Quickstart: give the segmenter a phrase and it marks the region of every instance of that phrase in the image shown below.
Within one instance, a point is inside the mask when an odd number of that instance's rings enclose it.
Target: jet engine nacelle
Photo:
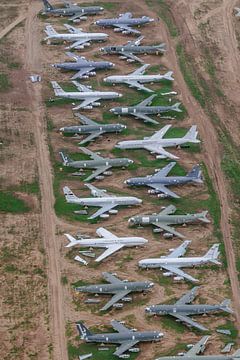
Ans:
[[[114,215],[118,213],[118,210],[114,209],[110,210],[109,211],[110,214],[114,214]]]
[[[126,59],[126,56],[121,56],[118,58],[122,59]]]
[[[122,301],[127,302],[131,302],[132,301],[132,297],[124,297],[123,296]]]
[[[90,77],[91,76],[95,76],[96,74],[96,72],[92,71],[93,72],[89,72]]]
[[[136,61],[133,59],[127,59],[127,62],[131,62],[129,63]]]
[[[89,110],[93,109],[93,106],[90,105],[86,106],[83,108],[88,110],[89,108]]]
[[[80,77],[83,79],[88,79],[90,77],[88,75],[84,75]]]
[[[95,107],[99,107],[101,105],[100,102],[94,102],[93,105]]]
[[[152,189],[147,191],[149,192],[147,193],[152,194],[156,194],[159,192],[156,190]]]
[[[154,169],[154,172],[158,172],[162,169]]]
[[[113,307],[117,309],[123,308],[123,304],[121,303],[116,303],[112,305],[114,306]]]
[[[103,180],[104,178],[104,176],[100,175],[98,176],[96,176],[95,179],[99,180]]]
[[[80,50],[84,49],[84,46],[82,45],[78,45],[80,46],[75,47],[75,49]]]
[[[184,279],[183,277],[179,276],[175,276],[174,279],[176,281],[180,281]]]
[[[124,30],[123,32],[122,30],[122,34],[130,34],[132,32],[128,31]]]
[[[163,236],[166,240],[167,239],[173,238],[173,234],[171,233],[166,232],[166,233],[163,234]]]
[[[117,356],[120,358],[124,358],[125,359],[130,357],[130,355],[128,354],[124,354]]]
[[[168,277],[172,276],[174,274],[171,272],[165,272],[164,271],[163,276]]]
[[[102,214],[101,213],[100,218],[105,219],[109,218],[110,215],[108,214]]]
[[[107,176],[108,176],[112,175],[112,171],[105,171],[103,174]]]
[[[185,352],[180,352],[176,355],[180,356],[184,356],[185,354]]]
[[[168,158],[164,155],[158,155],[157,154],[156,159],[165,159]]]
[[[90,43],[88,42],[84,44],[84,46],[89,47],[90,45]]]
[[[133,348],[129,349],[129,352],[137,353],[141,350],[138,348]]]
[[[168,195],[161,193],[157,195],[159,198],[163,198],[163,199],[168,197]]]
[[[114,28],[114,32],[121,32],[121,29],[119,28]]]
[[[159,228],[155,228],[154,230],[153,228],[153,233],[161,233],[163,230]]]

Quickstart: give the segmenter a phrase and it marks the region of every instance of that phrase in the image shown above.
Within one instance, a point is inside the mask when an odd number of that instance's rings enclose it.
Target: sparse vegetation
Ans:
[[[29,208],[26,203],[22,200],[16,197],[13,192],[7,191],[0,191],[0,212],[13,213],[23,213],[29,211]]]
[[[7,92],[9,89],[10,91],[11,85],[8,75],[4,73],[0,73],[0,92]]]

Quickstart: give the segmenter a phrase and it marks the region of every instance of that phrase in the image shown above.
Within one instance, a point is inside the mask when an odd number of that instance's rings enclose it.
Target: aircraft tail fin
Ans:
[[[240,357],[240,349],[238,349],[232,356],[233,359],[238,358]]]
[[[205,223],[210,223],[210,221],[207,217],[208,213],[207,209],[205,212],[204,210],[201,214],[201,218],[200,216],[199,220]]]
[[[67,238],[69,241],[69,243],[64,247],[72,247],[80,243],[79,242],[79,241],[75,239],[72,235],[68,234],[64,234]]]
[[[164,80],[165,79],[166,80],[172,81],[175,79],[171,76],[173,75],[173,71],[170,71],[166,73],[163,75]]]
[[[193,170],[190,170],[186,176],[192,178],[193,181],[197,183],[201,183],[203,182],[202,177],[202,172],[200,167],[198,164],[196,165],[191,169]]]
[[[52,25],[48,24],[47,23],[45,30],[44,29],[45,33],[49,36],[48,37],[54,36],[52,35],[56,35],[58,34],[55,29],[54,29]]]
[[[93,334],[90,331],[83,323],[79,322],[77,325],[77,329],[82,340],[83,340],[87,337]]]
[[[199,143],[200,142],[197,138],[198,134],[197,127],[196,125],[193,125],[185,135],[185,136],[182,138],[187,140],[187,142],[195,143]]]
[[[178,102],[173,105],[172,106],[172,110],[177,112],[181,112],[183,111],[179,108],[181,104],[182,103]]]
[[[65,92],[59,84],[55,81],[51,81],[51,84],[53,88],[54,92],[56,96],[63,96],[61,95],[65,94]]]
[[[204,258],[210,259],[208,260],[212,262],[215,264],[222,264],[217,260],[220,253],[219,248],[219,244],[214,244],[208,251],[204,256]]]
[[[68,166],[68,163],[69,165],[72,161],[72,160],[68,155],[63,152],[59,152],[60,155],[62,159],[63,163],[64,166]]]
[[[65,197],[66,201],[70,203],[76,201],[74,200],[79,200],[79,198],[73,193],[69,187],[65,186],[64,185],[63,190]]]
[[[230,299],[226,299],[220,304],[221,306],[221,308],[222,310],[231,314],[233,314],[233,310],[230,308],[231,302],[231,300]],[[240,357],[240,354],[239,355]]]
[[[43,2],[45,11],[48,11],[53,10],[53,6],[46,0],[42,0]]]

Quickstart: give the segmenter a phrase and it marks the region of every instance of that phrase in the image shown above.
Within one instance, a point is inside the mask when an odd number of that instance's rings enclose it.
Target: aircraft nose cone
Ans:
[[[109,110],[112,114],[115,110],[115,108],[113,108]]]
[[[59,129],[59,132],[64,132],[64,127],[63,127]]]
[[[146,307],[145,310],[145,312],[150,312],[150,308],[148,307]]]
[[[134,222],[134,219],[133,218],[129,218],[128,223],[130,223]],[[124,181],[124,183],[127,183],[127,181]]]
[[[119,93],[118,96],[118,97],[122,97],[123,95]]]

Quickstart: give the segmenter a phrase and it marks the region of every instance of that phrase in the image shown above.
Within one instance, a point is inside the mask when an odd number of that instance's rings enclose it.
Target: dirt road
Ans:
[[[22,15],[19,16],[19,17],[6,27],[0,32],[0,40],[5,36],[13,29],[14,29],[14,27],[21,23],[26,18],[26,14]]]
[[[53,353],[53,359],[67,360],[67,355],[65,333],[65,326],[63,297],[61,283],[60,257],[59,252],[59,245],[55,236],[56,228],[56,221],[54,209],[54,200],[51,169],[45,124],[45,114],[41,90],[41,84],[34,84],[28,83],[28,95],[31,99],[32,113],[32,120],[37,150],[37,159],[41,192],[41,204],[42,208],[41,217],[42,233],[48,260],[47,269],[48,267],[48,281],[50,325],[50,331],[52,339]],[[41,71],[41,51],[39,27],[38,21],[36,15],[39,10],[39,4],[32,2],[29,4],[26,22],[25,36],[26,46],[25,68],[28,74]]]

